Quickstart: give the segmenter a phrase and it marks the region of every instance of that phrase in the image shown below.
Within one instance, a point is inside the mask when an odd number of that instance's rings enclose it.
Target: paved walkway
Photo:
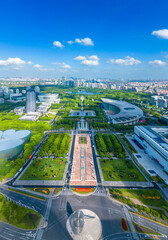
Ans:
[[[137,182],[121,181],[105,181],[104,180],[103,185],[108,187],[109,186],[115,187],[113,186],[120,187],[140,187],[144,188],[149,187],[153,187],[153,184],[149,182]]]
[[[61,186],[65,183],[64,182],[63,180],[59,181],[47,180],[18,180],[20,181],[16,181],[13,185],[18,186]]]
[[[77,185],[92,186],[97,184],[96,176],[95,171],[92,153],[90,138],[89,134],[77,134],[76,137],[75,141],[75,145],[74,152],[72,169],[71,176],[70,185]]]

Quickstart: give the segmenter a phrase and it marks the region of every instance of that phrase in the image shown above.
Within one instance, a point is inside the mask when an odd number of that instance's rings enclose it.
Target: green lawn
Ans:
[[[136,167],[131,160],[125,159],[100,159],[100,162],[104,178],[105,181],[146,181],[146,180]]]
[[[61,158],[51,159],[46,158],[44,159],[37,159],[33,161],[33,162],[27,170],[23,175],[20,180],[62,180],[65,167],[66,163],[66,159],[65,158]]]
[[[35,211],[18,205],[16,203],[8,201],[1,193],[0,196],[0,221],[2,221],[20,228],[27,229],[32,229],[37,228],[39,222],[41,217],[41,215]]]
[[[139,200],[142,204],[157,207],[161,207],[159,208],[165,207],[167,206],[168,208],[168,203],[164,199],[159,191],[155,189],[132,190],[126,189],[113,189],[109,191],[111,191],[115,194],[118,194],[124,196],[122,197],[133,198]]]
[[[19,189],[8,188],[8,190],[19,193],[25,195],[39,199],[43,201],[47,200],[46,199],[42,197],[31,194],[23,191],[17,190]]]

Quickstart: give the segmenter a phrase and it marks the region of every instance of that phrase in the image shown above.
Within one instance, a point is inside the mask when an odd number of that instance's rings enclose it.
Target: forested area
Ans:
[[[47,140],[42,146],[39,153],[39,157],[50,156],[52,154],[53,154],[57,157],[64,157],[68,152],[71,138],[69,134],[65,133],[60,133],[58,134],[54,133],[50,135],[49,136]]]
[[[23,154],[17,157],[17,159],[13,160],[5,160],[1,159],[0,162],[0,181],[5,178],[9,178],[13,176],[20,168],[25,162],[29,157],[34,150],[36,145],[38,144],[44,135],[44,131],[46,130],[50,130],[51,129],[50,125],[46,122],[36,121],[28,121],[18,120],[19,116],[14,113],[7,113],[3,112],[1,113],[0,114],[0,130],[4,131],[8,129],[12,129],[19,130],[28,129],[32,131],[31,137],[29,142],[25,144],[23,150]]]
[[[125,158],[126,156],[126,154],[122,146],[119,142],[115,135],[111,134],[110,135],[106,134],[102,134],[98,132],[95,136],[95,140],[98,153],[102,156],[100,157],[102,157],[108,153],[113,153],[116,157],[121,158]]]
[[[71,119],[59,119],[58,121],[54,122],[53,126],[52,127],[53,129],[57,129],[60,130],[62,128],[66,129],[64,130],[69,130],[74,129],[75,125],[75,120]]]
[[[90,124],[91,122],[91,127],[95,129],[109,129],[109,124],[105,122],[103,122],[91,121]]]

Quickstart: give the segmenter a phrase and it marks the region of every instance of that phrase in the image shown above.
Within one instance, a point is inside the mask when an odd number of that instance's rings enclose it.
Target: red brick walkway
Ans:
[[[97,185],[97,183],[94,165],[92,153],[90,138],[89,134],[77,134],[76,137],[74,151],[73,162],[71,176],[70,185],[89,185],[87,186],[93,185]],[[85,144],[80,142],[80,140],[83,135],[85,138]]]

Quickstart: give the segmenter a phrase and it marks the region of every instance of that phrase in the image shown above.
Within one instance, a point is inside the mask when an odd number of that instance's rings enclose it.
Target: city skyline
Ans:
[[[0,57],[0,76],[19,77],[56,77],[65,76],[93,78],[100,77],[118,79],[167,79],[168,69],[168,53],[167,49],[168,39],[168,27],[166,24],[168,3],[165,1],[158,2],[157,0],[153,1],[138,1],[129,0],[126,4],[124,0],[114,1],[86,1],[82,4],[77,1],[70,2],[66,0],[55,2],[50,0],[49,3],[45,1],[30,1],[24,4],[21,1],[13,2],[10,0],[1,4],[1,10],[0,18],[2,23],[0,29],[1,38],[0,43],[1,54]]]

